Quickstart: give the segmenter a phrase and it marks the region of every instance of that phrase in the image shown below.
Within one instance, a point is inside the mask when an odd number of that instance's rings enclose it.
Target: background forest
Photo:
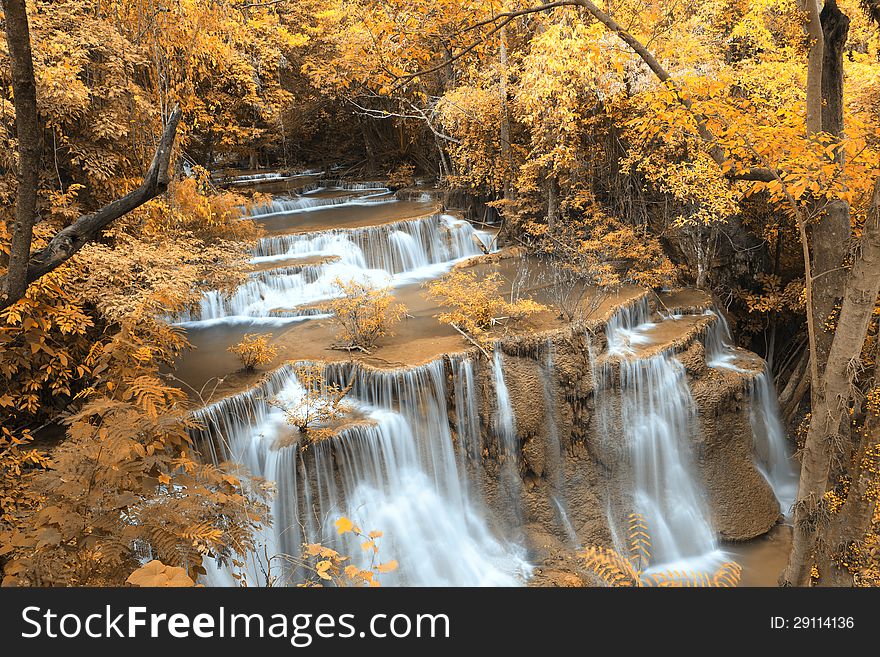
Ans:
[[[382,177],[403,188],[417,178],[435,180],[471,218],[500,224],[502,239],[555,261],[559,277],[608,288],[630,281],[654,289],[691,285],[711,292],[743,345],[766,357],[778,387],[783,417],[797,440],[802,468],[793,548],[784,584],[875,584],[879,583],[880,383],[877,378],[880,266],[880,5],[870,0],[562,1],[547,3],[451,0],[71,0],[26,2],[36,88],[36,140],[19,143],[12,20],[25,2],[3,0],[0,49],[0,392],[0,558],[4,585],[122,585],[145,553],[197,576],[205,556],[235,563],[257,547],[257,531],[269,518],[271,487],[229,464],[207,465],[191,445],[187,397],[168,371],[188,345],[185,332],[162,319],[196,301],[204,289],[231,288],[242,282],[245,248],[259,237],[259,227],[239,214],[256,199],[218,188],[216,177],[227,170],[269,167],[290,171],[341,164],[346,175]],[[138,188],[170,133],[174,144],[167,190],[113,221],[16,294],[11,274],[16,256],[27,268],[58,233]],[[15,247],[28,158],[36,164],[33,240]]]

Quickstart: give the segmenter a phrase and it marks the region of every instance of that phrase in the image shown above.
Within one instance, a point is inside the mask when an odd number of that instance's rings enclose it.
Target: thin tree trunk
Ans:
[[[504,199],[512,200],[512,183],[511,179],[512,169],[510,134],[510,126],[508,106],[508,57],[506,39],[506,29],[502,28],[499,35],[500,42],[499,57],[501,69],[500,76],[499,92],[501,107],[500,133],[499,135],[503,168],[504,172],[503,187]]]
[[[556,177],[551,173],[546,177],[547,185],[548,200],[547,219],[547,226],[548,232],[551,237],[555,235],[556,222],[558,213],[558,187]]]
[[[11,62],[15,112],[15,119],[19,153],[17,174],[18,184],[16,195],[15,218],[6,275],[0,286],[0,307],[4,307],[24,296],[28,284],[27,272],[34,226],[36,220],[41,148],[36,97],[36,89],[25,0],[1,0],[5,16],[5,29]]]
[[[822,131],[822,78],[824,51],[824,37],[820,17],[820,0],[800,0],[799,4],[801,9],[807,13],[806,35],[809,40],[808,67],[806,89],[806,128],[808,134],[814,134]]]

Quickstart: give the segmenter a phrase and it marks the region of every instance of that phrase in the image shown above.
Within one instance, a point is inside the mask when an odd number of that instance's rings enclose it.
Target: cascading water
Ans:
[[[797,496],[799,477],[789,449],[785,431],[782,424],[776,391],[769,370],[766,365],[760,374],[750,380],[749,387],[751,406],[750,418],[754,437],[758,469],[772,487],[783,514],[788,515]]]
[[[323,172],[319,170],[309,170],[299,173],[292,173],[270,172],[235,176],[231,177],[222,177],[217,180],[218,183],[229,185],[247,185],[260,182],[269,182],[280,181],[302,177],[309,177],[319,175]]]
[[[721,312],[706,311],[718,319],[709,327],[706,338],[706,360],[709,367],[729,369],[752,375],[748,383],[751,423],[756,466],[773,490],[783,514],[788,515],[797,496],[798,476],[779,411],[778,398],[769,368],[765,362],[759,372],[742,368],[735,364],[737,353],[732,346],[732,339],[727,321]]]
[[[204,293],[198,307],[177,317],[177,321],[191,327],[202,322],[222,320],[245,322],[268,317],[275,323],[284,318],[294,321],[323,313],[320,309],[299,307],[330,299],[341,293],[335,281],[368,281],[380,286],[395,286],[439,275],[461,259],[482,253],[479,244],[487,245],[491,240],[487,234],[474,230],[470,224],[448,215],[435,215],[376,226],[351,229],[335,229],[317,232],[263,238],[256,248],[252,262],[259,265],[296,258],[326,258],[325,262],[305,267],[280,267],[259,272],[229,295],[218,290]]]
[[[579,542],[569,518],[565,496],[564,486],[565,482],[563,453],[556,417],[558,412],[552,389],[552,380],[554,372],[554,362],[553,358],[554,348],[552,340],[548,338],[546,344],[546,351],[543,378],[543,390],[545,406],[545,422],[548,458],[546,466],[549,472],[550,483],[552,488],[551,499],[555,508],[559,524],[573,548],[579,547]]]
[[[483,453],[483,444],[478,413],[473,359],[467,355],[463,356],[453,355],[450,359],[452,375],[456,422],[456,431],[459,466],[463,474],[469,472],[471,480],[469,488],[473,499],[481,499],[484,481],[482,463]]]
[[[267,203],[253,207],[248,215],[252,218],[264,218],[270,216],[282,214],[292,214],[317,210],[329,207],[365,205],[380,203],[392,203],[398,200],[385,189],[381,189],[373,193],[351,196],[327,197],[327,198],[312,196],[312,193],[325,190],[321,186],[299,197],[278,197]]]
[[[495,344],[492,367],[496,396],[496,402],[493,417],[493,430],[498,443],[498,458],[501,464],[500,489],[503,498],[501,503],[511,511],[515,525],[515,529],[518,533],[522,525],[522,482],[519,470],[520,451],[516,431],[516,421],[503,371],[503,355],[499,344]]]
[[[664,568],[698,568],[721,559],[715,534],[704,498],[704,493],[695,474],[695,461],[689,440],[695,431],[696,408],[688,386],[683,365],[669,353],[662,353],[646,358],[635,358],[633,345],[643,344],[643,332],[653,327],[647,302],[643,301],[618,312],[607,325],[608,358],[594,367],[597,407],[604,441],[613,441],[620,435],[625,443],[618,452],[631,468],[631,485],[632,511],[641,514],[648,523],[653,543],[653,566]],[[616,529],[615,535],[624,536],[627,532]]]
[[[352,382],[349,398],[366,419],[341,430],[338,436],[300,450],[297,445],[279,446],[278,441],[289,431],[282,408],[266,403],[268,395],[278,398],[281,404],[296,404],[305,392],[290,368],[273,375],[264,391],[247,393],[202,410],[198,418],[207,428],[200,437],[228,457],[246,465],[253,473],[278,483],[273,507],[274,525],[270,535],[261,537],[269,551],[297,555],[303,541],[331,544],[336,540],[333,522],[340,516],[348,516],[366,530],[379,529],[386,534],[381,544],[382,560],[397,559],[400,569],[383,576],[383,585],[517,585],[531,572],[520,547],[495,537],[478,505],[472,501],[458,464],[446,414],[446,384],[442,360],[421,367],[389,372],[355,369],[349,364],[327,365],[326,380]],[[362,552],[356,542],[344,541],[339,549],[358,558]],[[211,570],[208,583],[230,583],[223,570]],[[253,584],[260,584],[262,570],[255,565],[249,569]],[[289,570],[282,581],[288,582],[298,574]]]
[[[531,574],[521,544],[524,522],[520,446],[501,345],[496,345],[486,373],[494,387],[494,408],[486,435],[482,434],[476,358],[459,355],[411,368],[381,371],[346,362],[324,366],[327,381],[351,386],[348,398],[355,411],[336,436],[301,449],[295,430],[288,425],[283,407],[299,404],[306,392],[290,366],[277,370],[258,388],[207,407],[195,414],[205,427],[197,436],[207,455],[241,463],[254,474],[275,483],[277,492],[272,501],[273,526],[256,539],[265,547],[245,565],[250,585],[267,584],[265,555],[299,555],[303,542],[319,542],[359,559],[368,559],[354,537],[338,537],[333,522],[347,515],[365,530],[383,530],[379,561],[398,560],[399,570],[382,575],[384,585],[516,585]],[[720,558],[691,448],[696,412],[682,364],[669,351],[638,358],[639,348],[651,342],[652,312],[645,299],[622,309],[607,324],[608,353],[596,355],[590,348],[599,439],[616,445],[627,473],[625,511],[644,514],[651,530],[655,568],[708,568]],[[253,264],[269,268],[254,273],[233,294],[209,293],[186,319],[197,322],[298,321],[322,312],[320,303],[338,293],[334,280],[366,279],[385,286],[438,276],[461,259],[482,253],[492,240],[466,222],[444,214],[368,227],[342,228],[267,237],[255,248]],[[543,363],[547,483],[558,529],[577,547],[565,497],[564,457],[557,417],[553,345],[549,340]],[[752,418],[757,456],[770,482],[791,462],[776,446],[785,444],[769,376],[752,377]],[[384,202],[390,198],[372,183],[348,185],[321,180],[313,191],[332,187],[366,194],[321,198],[305,193],[265,209],[262,215],[318,208],[312,201],[332,204]],[[709,331],[706,358],[714,367],[734,366],[728,338]],[[284,559],[272,559],[273,585],[294,583],[305,574]],[[205,581],[217,585],[234,583],[225,568],[211,568]],[[491,452],[497,444],[497,499],[493,497]],[[454,418],[449,418],[448,399],[455,403]],[[608,515],[619,522],[623,506]],[[612,525],[613,534],[623,537],[619,526]],[[486,513],[487,502],[499,513]]]

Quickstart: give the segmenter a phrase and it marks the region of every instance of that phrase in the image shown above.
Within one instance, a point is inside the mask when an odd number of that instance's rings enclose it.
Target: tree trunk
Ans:
[[[846,279],[846,272],[842,268],[848,253],[851,234],[849,203],[839,200],[833,200],[827,204],[824,214],[812,230],[814,284],[813,305],[814,324],[817,328],[816,335],[817,364],[820,377],[824,370],[834,333],[823,328],[842,295]],[[848,36],[849,20],[838,8],[835,0],[827,0],[821,14],[821,23],[824,44],[821,75],[822,100],[821,105],[821,130],[838,138],[843,137],[843,50]],[[837,158],[838,167],[844,165],[842,148]]]
[[[793,543],[788,565],[781,577],[782,585],[808,585],[819,531],[824,522],[825,509],[822,500],[827,488],[832,455],[839,446],[841,422],[848,410],[848,402],[851,397],[851,366],[859,360],[869,324],[880,290],[880,177],[875,182],[873,199],[863,231],[860,250],[848,275],[846,289],[820,389],[813,394],[812,417],[806,440],[794,518]]]
[[[809,354],[807,350],[803,350],[796,363],[789,374],[787,383],[778,396],[778,401],[781,408],[787,406],[794,396],[794,392],[799,384],[801,378],[808,369],[808,364]],[[780,370],[779,376],[784,376],[784,370]]]
[[[5,16],[5,29],[11,62],[16,126],[19,153],[17,174],[18,184],[16,195],[15,218],[6,275],[0,290],[0,306],[13,302],[23,297],[28,284],[27,273],[34,226],[36,220],[41,148],[36,97],[36,89],[25,0],[1,0]]]
[[[846,499],[843,506],[833,518],[825,539],[826,548],[823,552],[819,567],[820,573],[819,585],[836,586],[853,586],[852,573],[835,563],[833,558],[834,554],[843,552],[849,545],[861,541],[870,529],[878,497],[870,491],[876,477],[876,472],[872,471],[876,463],[877,440],[880,435],[880,415],[868,409],[854,461],[854,471]],[[880,382],[880,342],[875,347],[874,364],[874,386]]]
[[[547,222],[548,234],[552,237],[555,233],[555,228],[558,212],[557,189],[558,185],[554,175],[550,174],[546,177],[547,185],[548,202],[547,217]]]
[[[504,174],[503,185],[504,199],[512,200],[512,184],[511,177],[512,169],[510,135],[510,127],[508,105],[508,59],[506,39],[506,29],[502,28],[499,37],[500,41],[499,56],[501,69],[500,76],[499,92],[501,108],[500,132],[499,136]]]
[[[807,13],[806,35],[809,41],[807,82],[806,87],[806,128],[808,134],[814,134],[822,131],[822,77],[824,53],[824,37],[820,17],[820,0],[799,0],[799,7]]]

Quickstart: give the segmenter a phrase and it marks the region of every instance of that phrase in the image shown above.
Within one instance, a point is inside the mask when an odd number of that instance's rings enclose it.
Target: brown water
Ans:
[[[253,217],[255,221],[262,226],[268,235],[273,235],[325,230],[332,228],[356,228],[390,223],[429,215],[438,210],[433,202],[406,201],[360,205],[328,206],[304,211]]]
[[[731,559],[743,566],[743,572],[740,586],[753,587],[778,587],[778,578],[786,565],[791,543],[791,526],[780,524],[775,526],[766,534],[746,542],[725,544],[724,549],[731,555]]]

